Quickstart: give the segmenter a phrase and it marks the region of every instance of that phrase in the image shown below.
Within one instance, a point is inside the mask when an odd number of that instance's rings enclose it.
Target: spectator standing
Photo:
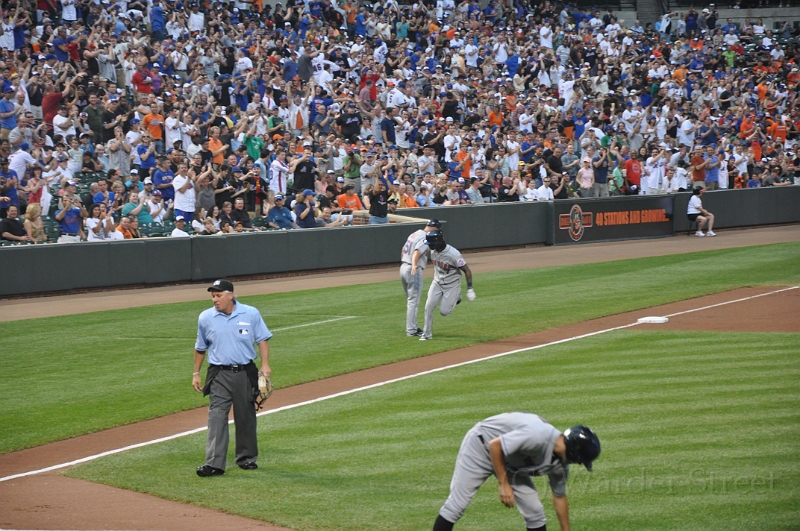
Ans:
[[[578,190],[578,195],[582,198],[591,197],[594,185],[594,172],[591,161],[587,159],[583,159],[582,163],[582,167],[577,174],[576,181],[579,187]]]
[[[178,165],[178,172],[174,177],[172,181],[175,201],[174,206],[176,216],[182,216],[187,222],[191,223],[194,218],[196,204],[195,197],[195,180],[189,175],[187,166],[184,162]]]
[[[69,196],[64,196],[62,200],[63,204],[62,208],[56,211],[55,219],[59,222],[59,227],[60,235],[58,239],[58,243],[70,243],[79,242],[85,239],[82,220],[83,216],[79,201],[75,201]]]
[[[384,185],[382,180],[377,180],[373,186],[367,189],[365,196],[369,201],[369,225],[380,224],[388,224],[388,206],[389,194]]]
[[[317,225],[315,220],[316,214],[316,204],[314,200],[314,192],[308,188],[297,194],[294,210],[296,217],[296,223],[298,228],[315,228]]]

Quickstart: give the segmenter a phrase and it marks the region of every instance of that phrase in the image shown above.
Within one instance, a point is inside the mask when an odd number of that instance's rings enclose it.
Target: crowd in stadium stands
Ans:
[[[353,212],[367,210],[369,223],[385,223],[392,211],[434,206],[681,192],[701,186],[707,190],[800,184],[800,86],[798,29],[787,23],[769,29],[759,20],[721,20],[713,3],[699,12],[669,13],[651,25],[617,19],[614,14],[534,0],[432,0],[401,6],[394,0],[368,5],[349,0],[296,0],[273,7],[254,1],[101,0],[12,0],[4,4],[0,34],[0,234],[5,241],[65,242],[339,226],[353,223]]]

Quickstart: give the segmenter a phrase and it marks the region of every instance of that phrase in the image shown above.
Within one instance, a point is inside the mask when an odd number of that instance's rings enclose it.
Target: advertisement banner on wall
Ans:
[[[660,196],[645,196],[559,201],[555,201],[555,230],[554,241],[555,245],[578,243],[629,239],[673,236],[673,220],[674,198],[668,195]]]

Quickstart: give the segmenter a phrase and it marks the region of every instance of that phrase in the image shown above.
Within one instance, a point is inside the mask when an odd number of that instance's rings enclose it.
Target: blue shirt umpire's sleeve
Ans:
[[[196,337],[195,349],[199,352],[206,352],[208,349],[208,343],[206,335],[206,327],[203,321],[203,316],[202,313],[198,319],[197,339]]]
[[[272,334],[267,327],[259,311],[255,309],[255,324],[254,329],[255,343],[257,344],[263,341],[269,340],[272,336]]]

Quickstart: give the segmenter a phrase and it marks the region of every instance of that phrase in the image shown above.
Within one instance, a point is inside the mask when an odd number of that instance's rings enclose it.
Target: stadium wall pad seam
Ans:
[[[410,233],[422,227],[423,223],[410,222],[376,226],[360,226],[319,230],[276,231],[210,237],[166,238],[67,244],[13,246],[0,248],[0,262],[4,273],[0,296],[84,289],[208,280],[217,278],[387,264],[398,261],[401,247]],[[631,211],[648,208],[653,195],[534,203],[529,202],[425,208],[397,212],[426,219],[435,218],[444,221],[448,242],[461,250],[536,244],[553,244],[560,229],[557,212],[567,212],[577,204],[587,216],[594,211]],[[703,206],[716,215],[715,228],[735,228],[800,222],[800,186],[707,192],[703,196]],[[690,229],[685,213],[691,193],[681,193],[661,199],[662,204],[671,205],[668,234],[653,232],[652,237],[669,235]],[[643,238],[642,232],[626,232],[625,227],[618,227],[605,240]],[[596,223],[588,231],[599,230]],[[599,241],[588,237],[580,241]]]

